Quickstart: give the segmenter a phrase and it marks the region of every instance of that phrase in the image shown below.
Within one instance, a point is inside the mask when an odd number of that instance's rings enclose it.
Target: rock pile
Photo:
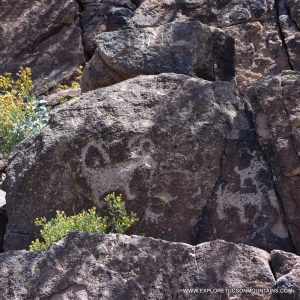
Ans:
[[[80,91],[68,91],[50,96],[55,107],[63,96],[76,99],[54,109],[49,124],[39,133],[18,145],[10,158],[5,182],[8,222],[4,245],[6,250],[25,249],[38,232],[32,221],[37,217],[52,217],[57,209],[73,214],[95,205],[100,213],[106,211],[102,198],[112,192],[122,193],[127,209],[137,213],[140,220],[130,233],[143,234],[148,238],[132,236],[70,234],[66,239],[41,253],[13,252],[0,255],[0,273],[10,275],[0,277],[0,298],[11,299],[185,299],[184,288],[230,288],[246,287],[292,289],[292,294],[226,295],[232,299],[298,299],[300,286],[300,228],[300,105],[300,10],[298,0],[160,0],[108,0],[34,1],[5,1],[1,2],[0,47],[0,72],[14,71],[20,66],[31,66],[37,92],[42,93],[60,83],[70,81],[81,64],[87,63],[82,80],[82,90],[87,92],[78,97]],[[6,210],[0,210],[0,251],[7,221]],[[208,295],[208,299],[221,299],[218,295]]]

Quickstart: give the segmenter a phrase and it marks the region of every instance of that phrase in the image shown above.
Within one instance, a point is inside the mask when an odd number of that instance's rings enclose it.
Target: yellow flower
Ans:
[[[0,75],[0,146],[0,152],[5,153],[9,153],[14,147],[18,143],[36,127],[30,127],[32,123],[33,117],[36,113],[37,101],[33,93],[33,87],[30,68],[20,68],[14,77],[9,73],[5,73],[4,75]]]

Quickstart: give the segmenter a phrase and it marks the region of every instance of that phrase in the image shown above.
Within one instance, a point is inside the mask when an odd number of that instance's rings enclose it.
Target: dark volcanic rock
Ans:
[[[267,77],[253,85],[249,90],[249,95],[255,114],[255,121],[260,143],[268,160],[272,166],[276,187],[283,204],[286,218],[291,235],[298,252],[300,252],[300,228],[299,230],[300,214],[299,208],[300,202],[300,161],[299,157],[300,149],[300,110],[299,106],[300,90],[300,72],[286,71],[279,75]]]
[[[221,238],[236,242],[242,242],[268,249],[293,250],[282,216],[282,212],[272,182],[272,175],[254,136],[249,113],[234,84],[227,82],[212,82],[177,74],[162,74],[158,76],[140,76],[106,88],[96,90],[82,95],[81,100],[63,106],[54,113],[49,124],[36,136],[26,140],[17,147],[11,158],[6,182],[9,223],[6,238],[6,250],[27,247],[22,243],[37,231],[32,221],[37,217],[53,216],[57,208],[71,214],[93,205],[103,210],[103,196],[114,191],[122,193],[128,210],[136,212],[141,220],[133,232],[174,241],[197,243],[207,230],[213,232],[207,239]],[[198,225],[206,215],[207,208],[212,209],[214,214],[204,226]],[[24,235],[23,242],[19,243],[20,234]]]
[[[0,14],[0,74],[7,72],[15,72],[21,66],[25,67],[28,66],[32,69],[33,76],[38,92],[42,92],[62,81],[70,79],[78,67],[85,62],[81,36],[82,34],[78,21],[79,8],[75,1],[38,0],[26,1],[13,1],[2,0]],[[45,77],[49,78],[47,82],[43,81]]]
[[[95,0],[80,0],[81,4],[81,23],[83,31],[83,39],[85,50],[90,57],[93,55],[96,48],[96,44],[95,40],[97,35],[103,32],[115,30],[125,29],[133,26],[131,19],[133,15],[133,11],[136,7],[136,4],[133,2],[138,2],[138,0],[133,1],[129,0],[105,0],[101,1]]]
[[[297,22],[299,22],[300,11],[298,7],[297,9],[295,5],[299,6],[299,1],[297,5],[295,0],[291,1],[280,0],[278,6],[279,16],[279,20],[284,40],[284,44],[286,48],[287,53],[290,65],[290,67],[294,70],[300,71],[300,28]]]
[[[231,139],[227,141],[221,163],[221,173],[210,200],[206,206],[199,222],[198,241],[203,241],[212,240],[218,238],[223,238],[230,241],[240,241],[243,236],[243,241],[269,250],[274,249],[283,249],[287,251],[294,251],[294,248],[290,240],[289,233],[281,213],[283,213],[278,196],[275,189],[271,172],[265,158],[257,139],[255,132],[248,130],[241,130],[239,139]]]
[[[69,234],[67,238],[41,253],[29,253],[25,251],[4,253],[0,257],[0,299],[101,299],[106,300],[130,299],[134,300],[147,299],[220,299],[221,293],[210,294],[184,293],[183,289],[196,288],[245,288],[249,287],[274,288],[276,283],[269,265],[269,253],[251,246],[237,245],[221,241],[216,241],[195,246],[179,243],[172,243],[164,241],[134,236],[116,235],[103,235]],[[270,295],[261,293],[254,295],[246,294],[230,295],[236,299],[261,300],[271,299]]]
[[[4,236],[6,232],[6,226],[8,221],[6,208],[5,205],[3,206],[2,207],[3,203],[1,203],[2,194],[1,193],[2,191],[0,190],[0,253],[4,251]]]
[[[93,0],[84,5],[85,8],[82,14],[82,18],[84,26],[85,45],[88,45],[89,53],[91,56],[96,48],[95,41],[97,35],[103,32],[108,31],[130,28],[153,27],[176,21],[199,21],[205,24],[215,26],[224,30],[227,34],[235,39],[236,59],[236,77],[238,85],[243,88],[265,75],[278,73],[285,69],[290,69],[289,54],[285,49],[285,43],[281,33],[281,29],[278,23],[278,12],[274,0],[219,1],[221,0],[189,1],[165,0],[160,1],[154,0],[141,1],[133,11],[133,15],[129,13],[122,17],[122,22],[119,16],[120,22],[110,22],[109,5],[110,1],[105,1],[100,4],[96,4],[97,0]],[[295,21],[297,19],[297,7],[295,0],[288,1]],[[295,51],[295,57],[299,54]]]
[[[300,26],[300,10],[299,1],[297,0],[287,0],[286,3],[292,18],[299,30]]]
[[[84,62],[84,52],[87,58],[91,58],[96,48],[96,38],[99,34],[109,31],[160,26],[175,21],[199,21],[205,24],[222,28],[227,34],[235,39],[236,57],[236,76],[238,85],[244,88],[265,75],[278,73],[285,69],[299,68],[299,8],[296,0],[286,0],[276,1],[280,4],[275,6],[275,0],[222,1],[218,0],[193,1],[163,0],[132,1],[128,0],[87,0],[58,2],[54,0],[48,1],[2,1],[0,16],[2,21],[0,27],[0,73],[6,71],[15,71],[19,65],[28,65],[32,67],[36,84],[39,89],[43,90],[44,84],[41,78],[46,77],[51,78],[47,86],[53,86],[58,82],[70,78],[78,66]]]
[[[234,56],[234,40],[225,35],[222,31],[209,27],[198,22],[177,22],[153,28],[135,29],[110,32],[103,33],[96,38],[97,46],[96,54],[88,64],[84,71],[81,84],[82,91],[86,91],[113,84],[142,74],[151,75],[170,72],[195,76],[209,80],[225,80],[232,81],[235,75]]]
[[[271,251],[271,263],[272,269],[275,274],[275,278],[277,279],[277,289],[292,289],[295,293],[283,293],[279,295],[279,300],[289,300],[298,299],[300,294],[300,257],[293,254],[277,250]]]

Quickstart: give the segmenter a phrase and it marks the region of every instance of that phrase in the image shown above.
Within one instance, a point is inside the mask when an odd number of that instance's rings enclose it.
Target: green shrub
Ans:
[[[8,154],[13,150],[15,146],[28,136],[39,130],[47,123],[49,116],[45,105],[35,97],[32,84],[31,71],[29,68],[20,68],[18,72],[15,76],[15,78],[9,73],[0,76],[0,152],[3,154]]]
[[[35,220],[35,226],[42,226],[40,233],[44,241],[37,239],[30,244],[29,251],[40,251],[48,247],[52,244],[64,238],[68,232],[102,233],[108,233],[112,232],[119,233],[123,233],[131,227],[135,223],[138,221],[137,217],[135,213],[127,214],[121,195],[116,196],[115,193],[107,195],[104,199],[108,207],[108,216],[101,217],[96,214],[96,209],[95,207],[73,216],[68,216],[62,211],[56,211],[56,217],[47,221],[46,218],[39,218]]]

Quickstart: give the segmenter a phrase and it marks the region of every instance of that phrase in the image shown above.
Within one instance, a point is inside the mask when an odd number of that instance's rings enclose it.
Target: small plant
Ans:
[[[96,214],[96,209],[95,207],[73,216],[68,216],[62,211],[56,211],[56,217],[48,221],[46,218],[38,218],[34,221],[36,226],[42,226],[40,233],[44,241],[37,239],[30,244],[29,251],[40,251],[48,247],[54,243],[64,238],[68,232],[104,233],[108,233],[112,232],[119,233],[123,233],[131,227],[135,223],[138,221],[137,217],[135,213],[127,214],[121,195],[116,196],[115,193],[107,195],[104,199],[108,207],[108,216],[103,217]]]
[[[75,72],[75,77],[74,81],[71,82],[70,85],[60,83],[55,87],[59,90],[65,90],[71,88],[75,89],[80,87],[80,82],[82,77],[83,71],[83,66],[81,66],[77,68]]]
[[[11,73],[6,73],[0,77],[0,152],[7,155],[13,150],[15,146],[28,136],[42,128],[48,122],[48,113],[45,104],[37,99],[34,95],[30,68],[20,68],[14,79]]]
[[[114,192],[111,194],[107,195],[104,200],[108,206],[109,224],[108,228],[110,233],[111,232],[119,233],[121,234],[127,231],[133,224],[137,222],[137,216],[134,212],[129,215],[126,211],[121,195],[116,196]]]

